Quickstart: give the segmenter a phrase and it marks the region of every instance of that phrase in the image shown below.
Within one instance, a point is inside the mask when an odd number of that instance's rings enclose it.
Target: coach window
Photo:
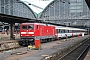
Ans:
[[[57,29],[58,34],[59,33],[59,29]]]
[[[68,30],[65,30],[65,33],[68,33]]]
[[[62,31],[61,32],[62,34]]]
[[[62,30],[59,32],[62,33]]]
[[[65,33],[65,30],[62,30],[62,33]]]
[[[69,30],[67,30],[67,33],[69,33]]]
[[[63,30],[64,32],[65,34],[65,30]]]
[[[57,34],[58,33],[58,29],[56,29]]]
[[[59,28],[59,33],[61,33],[61,30]]]
[[[27,29],[27,26],[25,25],[21,27],[23,28],[21,29]]]
[[[28,28],[29,30],[33,30],[34,28],[34,26],[33,25],[29,25]]]

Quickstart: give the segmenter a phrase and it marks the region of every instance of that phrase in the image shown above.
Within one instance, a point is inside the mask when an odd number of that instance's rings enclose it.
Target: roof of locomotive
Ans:
[[[25,25],[33,24],[38,25],[42,25],[46,26],[46,24],[40,23],[21,23],[22,26],[22,24]]]

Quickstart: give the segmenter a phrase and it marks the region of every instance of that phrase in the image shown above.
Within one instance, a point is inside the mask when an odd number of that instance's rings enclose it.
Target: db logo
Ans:
[[[29,34],[27,31],[26,34]]]

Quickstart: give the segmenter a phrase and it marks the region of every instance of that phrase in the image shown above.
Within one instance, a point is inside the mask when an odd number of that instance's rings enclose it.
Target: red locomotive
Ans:
[[[49,26],[45,24],[37,23],[24,23],[20,24],[20,42],[21,40],[20,44],[24,45],[28,45],[32,44],[33,45],[35,40],[39,39],[40,40],[42,41],[40,42],[44,42],[49,41],[53,39],[57,39],[57,35],[56,31],[55,26]]]

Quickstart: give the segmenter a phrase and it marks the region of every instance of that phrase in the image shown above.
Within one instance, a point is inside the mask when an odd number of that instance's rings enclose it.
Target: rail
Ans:
[[[90,40],[88,38],[86,41],[81,44],[77,47],[72,50],[66,54],[64,55],[60,58],[57,60],[80,60],[85,52],[87,52],[89,46],[90,46],[89,42],[90,44]]]

